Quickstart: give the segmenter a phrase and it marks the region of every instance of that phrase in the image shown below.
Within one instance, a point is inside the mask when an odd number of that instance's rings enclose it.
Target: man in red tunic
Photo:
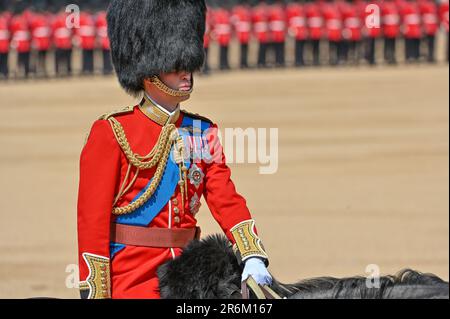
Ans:
[[[402,17],[403,29],[405,40],[405,58],[407,62],[418,62],[420,57],[420,45],[422,34],[422,23],[419,8],[417,2],[410,0],[405,0],[401,6],[400,12]]]
[[[304,7],[304,5],[298,1],[295,1],[288,4],[286,8],[286,13],[288,24],[288,32],[295,40],[295,66],[300,67],[305,66],[304,57],[304,49],[306,41],[308,37],[308,31],[306,23],[306,17]]]
[[[218,139],[217,125],[203,117],[180,110],[180,103],[188,99],[193,89],[193,72],[200,70],[204,61],[203,37],[205,32],[206,4],[199,0],[112,0],[107,16],[113,63],[121,86],[133,96],[143,96],[139,105],[128,107],[121,111],[103,115],[93,125],[81,155],[78,206],[78,227],[80,290],[82,298],[156,298],[160,297],[157,268],[165,262],[179,256],[187,243],[200,235],[196,217],[203,194],[211,212],[236,250],[238,257],[243,263],[242,281],[251,275],[259,284],[269,284],[272,279],[266,268],[268,260],[245,200],[236,191]]]
[[[259,45],[258,49],[258,53],[257,64],[258,68],[263,68],[267,67],[267,60],[266,62],[267,55],[267,51],[269,44],[269,32],[268,11],[268,7],[264,0],[252,7],[252,15],[253,31]]]
[[[400,33],[400,19],[399,10],[396,4],[393,0],[386,0],[382,3],[381,12],[382,27],[384,38],[384,58],[387,63],[393,65],[397,63],[396,58],[396,45],[397,39]]]
[[[219,66],[220,70],[230,70],[229,59],[229,47],[231,40],[232,32],[231,19],[231,15],[227,4],[223,4],[220,6],[213,10],[213,23],[214,27],[213,32],[214,32],[214,36],[219,45]]]
[[[240,44],[240,68],[245,69],[249,67],[248,62],[248,50],[252,27],[251,22],[251,11],[249,6],[245,2],[241,0],[239,4],[233,8],[231,18],[237,38]]]
[[[55,72],[57,76],[67,75],[65,76],[72,75],[72,62],[73,40],[73,29],[69,28],[66,22],[68,18],[68,13],[65,12],[65,10],[61,10],[60,12],[56,13],[52,22],[53,43],[55,50]]]
[[[6,11],[0,14],[0,79],[8,79],[9,74],[8,59],[9,55],[10,45],[11,36],[9,31],[10,17],[10,13]]]
[[[436,61],[435,56],[436,35],[439,29],[439,22],[438,7],[434,0],[420,0],[418,3],[420,12],[423,29],[424,34],[427,44],[427,60],[429,63],[433,63]]]
[[[107,32],[107,26],[106,11],[102,11],[98,12],[95,18],[96,29],[97,39],[97,45],[102,52],[103,68],[103,74],[108,75],[112,73],[111,53],[110,50],[110,43]]]
[[[320,63],[320,42],[322,38],[324,31],[324,20],[321,11],[320,4],[314,1],[309,0],[305,7],[306,14],[307,18],[307,23],[309,34],[309,36],[313,58],[313,65],[318,66]]]

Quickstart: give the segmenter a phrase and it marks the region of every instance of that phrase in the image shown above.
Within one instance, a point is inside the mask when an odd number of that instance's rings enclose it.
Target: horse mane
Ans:
[[[433,274],[427,273],[423,273],[410,269],[404,269],[393,275],[386,275],[379,278],[379,286],[375,287],[367,285],[368,278],[357,276],[343,278],[325,277],[320,277],[303,280],[293,284],[284,284],[274,280],[273,289],[281,294],[287,295],[288,298],[301,299],[317,298],[324,299],[338,299],[342,298],[349,299],[382,299],[399,297],[392,293],[401,291],[405,292],[408,288],[433,287],[439,286],[443,288],[447,287],[447,297],[448,295],[448,285],[445,281]]]
[[[166,298],[205,299],[219,299],[240,298],[242,265],[238,261],[230,243],[225,236],[216,234],[208,236],[201,240],[192,241],[183,251],[182,255],[160,266],[157,272],[161,297]],[[284,298],[295,299],[338,299],[343,298],[362,299],[407,298],[449,298],[448,283],[433,274],[422,273],[411,269],[404,269],[394,275],[380,276],[378,288],[368,287],[366,278],[361,276],[343,278],[321,277],[303,280],[293,284],[285,284],[273,279],[272,289]]]

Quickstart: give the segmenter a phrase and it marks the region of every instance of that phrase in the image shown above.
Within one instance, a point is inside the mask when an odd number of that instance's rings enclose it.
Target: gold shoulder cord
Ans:
[[[130,164],[124,182],[118,195],[115,200],[114,206],[120,197],[129,189],[136,179],[139,170],[145,170],[150,169],[156,166],[156,171],[152,181],[146,191],[135,201],[123,207],[113,207],[113,215],[123,215],[131,213],[142,206],[155,192],[161,180],[173,145],[174,145],[174,161],[179,165],[180,176],[179,185],[182,198],[182,206],[184,210],[184,201],[187,194],[186,188],[187,170],[184,164],[184,146],[182,138],[174,124],[168,124],[163,127],[157,142],[149,154],[145,156],[141,156],[133,152],[127,139],[123,128],[119,121],[112,116],[104,116],[104,119],[108,120],[113,130],[114,135]],[[136,168],[136,175],[130,184],[124,190],[124,186],[128,178],[131,166]]]

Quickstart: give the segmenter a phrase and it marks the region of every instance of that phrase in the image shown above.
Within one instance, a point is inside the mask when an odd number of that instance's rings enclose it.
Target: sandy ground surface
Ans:
[[[271,270],[281,281],[292,282],[303,278],[326,275],[339,276],[364,275],[368,264],[377,264],[383,274],[394,273],[407,266],[449,279],[449,74],[447,65],[417,67],[322,69],[235,72],[197,78],[195,94],[183,107],[210,117],[223,128],[279,128],[279,166],[275,175],[259,175],[259,164],[232,164],[233,177],[238,189],[246,198],[271,259]],[[10,83],[0,85],[0,277],[0,298],[20,298],[38,296],[78,298],[78,290],[66,288],[72,269],[77,262],[76,227],[76,210],[79,154],[91,123],[102,113],[131,104],[135,101],[120,90],[113,77]],[[204,204],[198,219],[204,234],[221,231]]]

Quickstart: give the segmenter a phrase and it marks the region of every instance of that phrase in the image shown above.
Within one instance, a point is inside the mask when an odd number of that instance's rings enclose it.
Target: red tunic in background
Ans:
[[[439,28],[439,19],[438,8],[435,2],[430,0],[420,0],[419,3],[419,9],[423,26],[423,30],[426,35],[434,35],[438,32]]]
[[[72,45],[72,40],[73,34],[72,29],[68,28],[66,24],[66,20],[68,16],[64,11],[63,13],[57,14],[54,18],[52,23],[53,37],[53,42],[56,48],[61,49],[71,49],[73,44]]]
[[[307,19],[307,24],[309,31],[309,35],[311,39],[315,40],[319,40],[322,38],[324,30],[324,22],[319,5],[317,3],[311,2],[313,3],[307,3],[305,6],[306,15]]]
[[[324,17],[325,23],[325,27],[328,40],[333,41],[340,41],[342,38],[342,28],[343,30],[342,18],[338,6],[334,3],[326,3],[322,5],[322,12]]]
[[[35,14],[32,16],[30,24],[32,37],[32,46],[39,51],[46,51],[50,49],[52,36],[51,21],[50,16],[42,13],[38,14]]]
[[[287,16],[289,34],[297,40],[303,40],[307,39],[308,35],[308,30],[306,22],[306,13],[304,9],[304,6],[299,3],[290,3],[286,9],[286,18]]]
[[[381,15],[382,19],[383,33],[385,37],[390,38],[397,38],[400,34],[400,30],[401,22],[400,17],[399,10],[395,2],[390,0],[391,1],[384,1],[382,5]]]
[[[110,48],[110,43],[107,31],[107,22],[106,15],[107,17],[106,11],[101,11],[97,14],[96,19],[96,31],[99,44],[100,48],[104,50],[109,50]]]
[[[252,21],[251,11],[249,7],[245,6],[237,6],[233,8],[232,15],[232,20],[236,34],[238,39],[241,44],[248,44],[250,40],[252,28]]]
[[[260,43],[267,43],[269,40],[269,29],[268,14],[267,5],[261,4],[254,7],[252,11],[253,28],[255,36]]]
[[[213,23],[214,27],[213,31],[216,39],[220,46],[228,46],[231,40],[232,29],[231,26],[231,19],[230,21],[231,16],[228,10],[221,8],[219,8],[213,11]]]
[[[29,26],[29,22],[26,16],[22,14],[22,15],[13,16],[11,20],[10,27],[12,39],[12,45],[19,53],[23,53],[30,52],[31,48],[31,35]]]
[[[272,42],[279,43],[284,42],[286,37],[286,18],[284,8],[280,5],[271,5],[268,9],[268,17],[269,25],[270,39]]]
[[[96,42],[96,37],[95,22],[93,17],[90,13],[82,12],[80,15],[80,28],[76,29],[76,33],[80,44],[80,47],[84,50],[94,50]]]
[[[8,53],[10,48],[10,41],[11,35],[9,27],[10,19],[8,15],[4,14],[0,14],[0,53]]]
[[[421,29],[421,18],[419,8],[416,2],[404,2],[400,10],[402,18],[403,24],[403,33],[406,38],[415,39],[421,38],[422,34]]]
[[[439,15],[441,23],[444,29],[448,34],[449,30],[449,4],[448,0],[445,0],[440,4],[439,9]]]

